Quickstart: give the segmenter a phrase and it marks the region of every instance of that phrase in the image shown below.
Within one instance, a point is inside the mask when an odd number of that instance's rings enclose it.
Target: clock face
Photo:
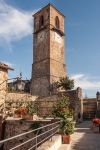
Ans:
[[[55,41],[61,44],[62,42],[62,38],[58,33],[54,32],[54,37]]]
[[[46,33],[43,31],[39,33],[38,36],[38,41],[42,42],[46,37]]]

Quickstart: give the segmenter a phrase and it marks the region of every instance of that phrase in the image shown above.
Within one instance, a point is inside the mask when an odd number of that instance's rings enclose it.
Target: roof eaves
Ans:
[[[10,67],[6,64],[0,62],[0,68],[8,70],[12,70],[13,72],[14,69]]]

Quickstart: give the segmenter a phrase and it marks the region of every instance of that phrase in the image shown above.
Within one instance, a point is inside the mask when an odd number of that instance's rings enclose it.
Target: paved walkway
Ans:
[[[72,136],[72,139],[71,146],[70,150],[100,150],[100,134],[98,133],[94,133],[91,129],[91,122],[87,121],[83,121],[85,122],[79,124],[75,130],[75,132]]]
[[[70,148],[70,144],[62,144],[58,150],[72,150]]]

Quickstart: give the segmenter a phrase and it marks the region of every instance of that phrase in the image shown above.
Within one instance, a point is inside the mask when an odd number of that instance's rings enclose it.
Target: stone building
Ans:
[[[10,82],[8,84],[8,91],[11,92],[23,92],[30,93],[30,80],[23,80],[19,78],[15,80],[16,81]]]
[[[59,80],[60,77],[62,77],[66,76],[66,67],[64,63],[64,19],[64,15],[51,4],[48,4],[47,6],[43,8],[39,11],[33,15],[34,19],[34,24],[33,43],[33,59],[32,72],[32,76],[31,91],[32,95],[45,96],[49,96],[51,92],[52,94],[51,88],[50,88],[53,83]]]
[[[0,110],[1,112],[2,106],[4,103],[7,90],[7,84],[8,74],[8,70],[13,70],[13,69],[9,67],[9,66],[5,64],[0,62]]]
[[[15,104],[19,101],[23,101],[27,100],[34,101],[38,104],[39,108],[39,115],[42,116],[47,115],[45,114],[51,115],[52,110],[53,106],[57,101],[61,99],[62,94],[61,90],[60,92],[56,92],[56,91],[52,85],[62,77],[66,76],[66,70],[64,62],[64,15],[55,8],[52,4],[48,4],[48,5],[39,11],[35,14],[34,15],[34,32],[33,37],[34,35],[33,59],[34,61],[32,67],[32,71],[31,90],[31,94],[33,95],[28,95],[25,93],[8,93],[8,95],[6,101],[6,107],[9,103],[9,101],[11,101]],[[79,87],[77,89],[69,91],[65,91],[64,94],[69,97],[72,108],[73,106],[74,113],[74,117],[77,121],[78,112],[82,115],[83,111],[82,98],[82,91]],[[25,86],[25,82],[22,80],[16,80],[15,82],[11,83],[8,84],[11,89],[15,88],[15,89],[21,91],[19,90],[24,91]],[[13,108],[13,103],[12,106]],[[11,109],[11,104],[10,107]]]
[[[84,99],[83,100],[83,119],[91,119],[95,117],[97,110],[97,98],[86,98]]]
[[[87,98],[83,99],[83,118],[86,119],[91,119],[95,117],[96,116],[100,118],[100,92],[98,92],[97,91],[96,96],[95,98]]]

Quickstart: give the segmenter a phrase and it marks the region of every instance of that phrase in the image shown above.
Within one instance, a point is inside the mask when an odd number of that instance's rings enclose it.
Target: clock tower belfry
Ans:
[[[52,93],[53,89],[54,88],[51,88],[53,83],[59,80],[60,77],[62,77],[66,76],[66,67],[64,63],[64,15],[59,11],[51,4],[48,4],[47,6],[43,8],[39,11],[33,15],[34,19],[34,24],[33,43],[33,59],[32,70],[32,74],[31,91],[32,95],[43,96],[48,96]]]

